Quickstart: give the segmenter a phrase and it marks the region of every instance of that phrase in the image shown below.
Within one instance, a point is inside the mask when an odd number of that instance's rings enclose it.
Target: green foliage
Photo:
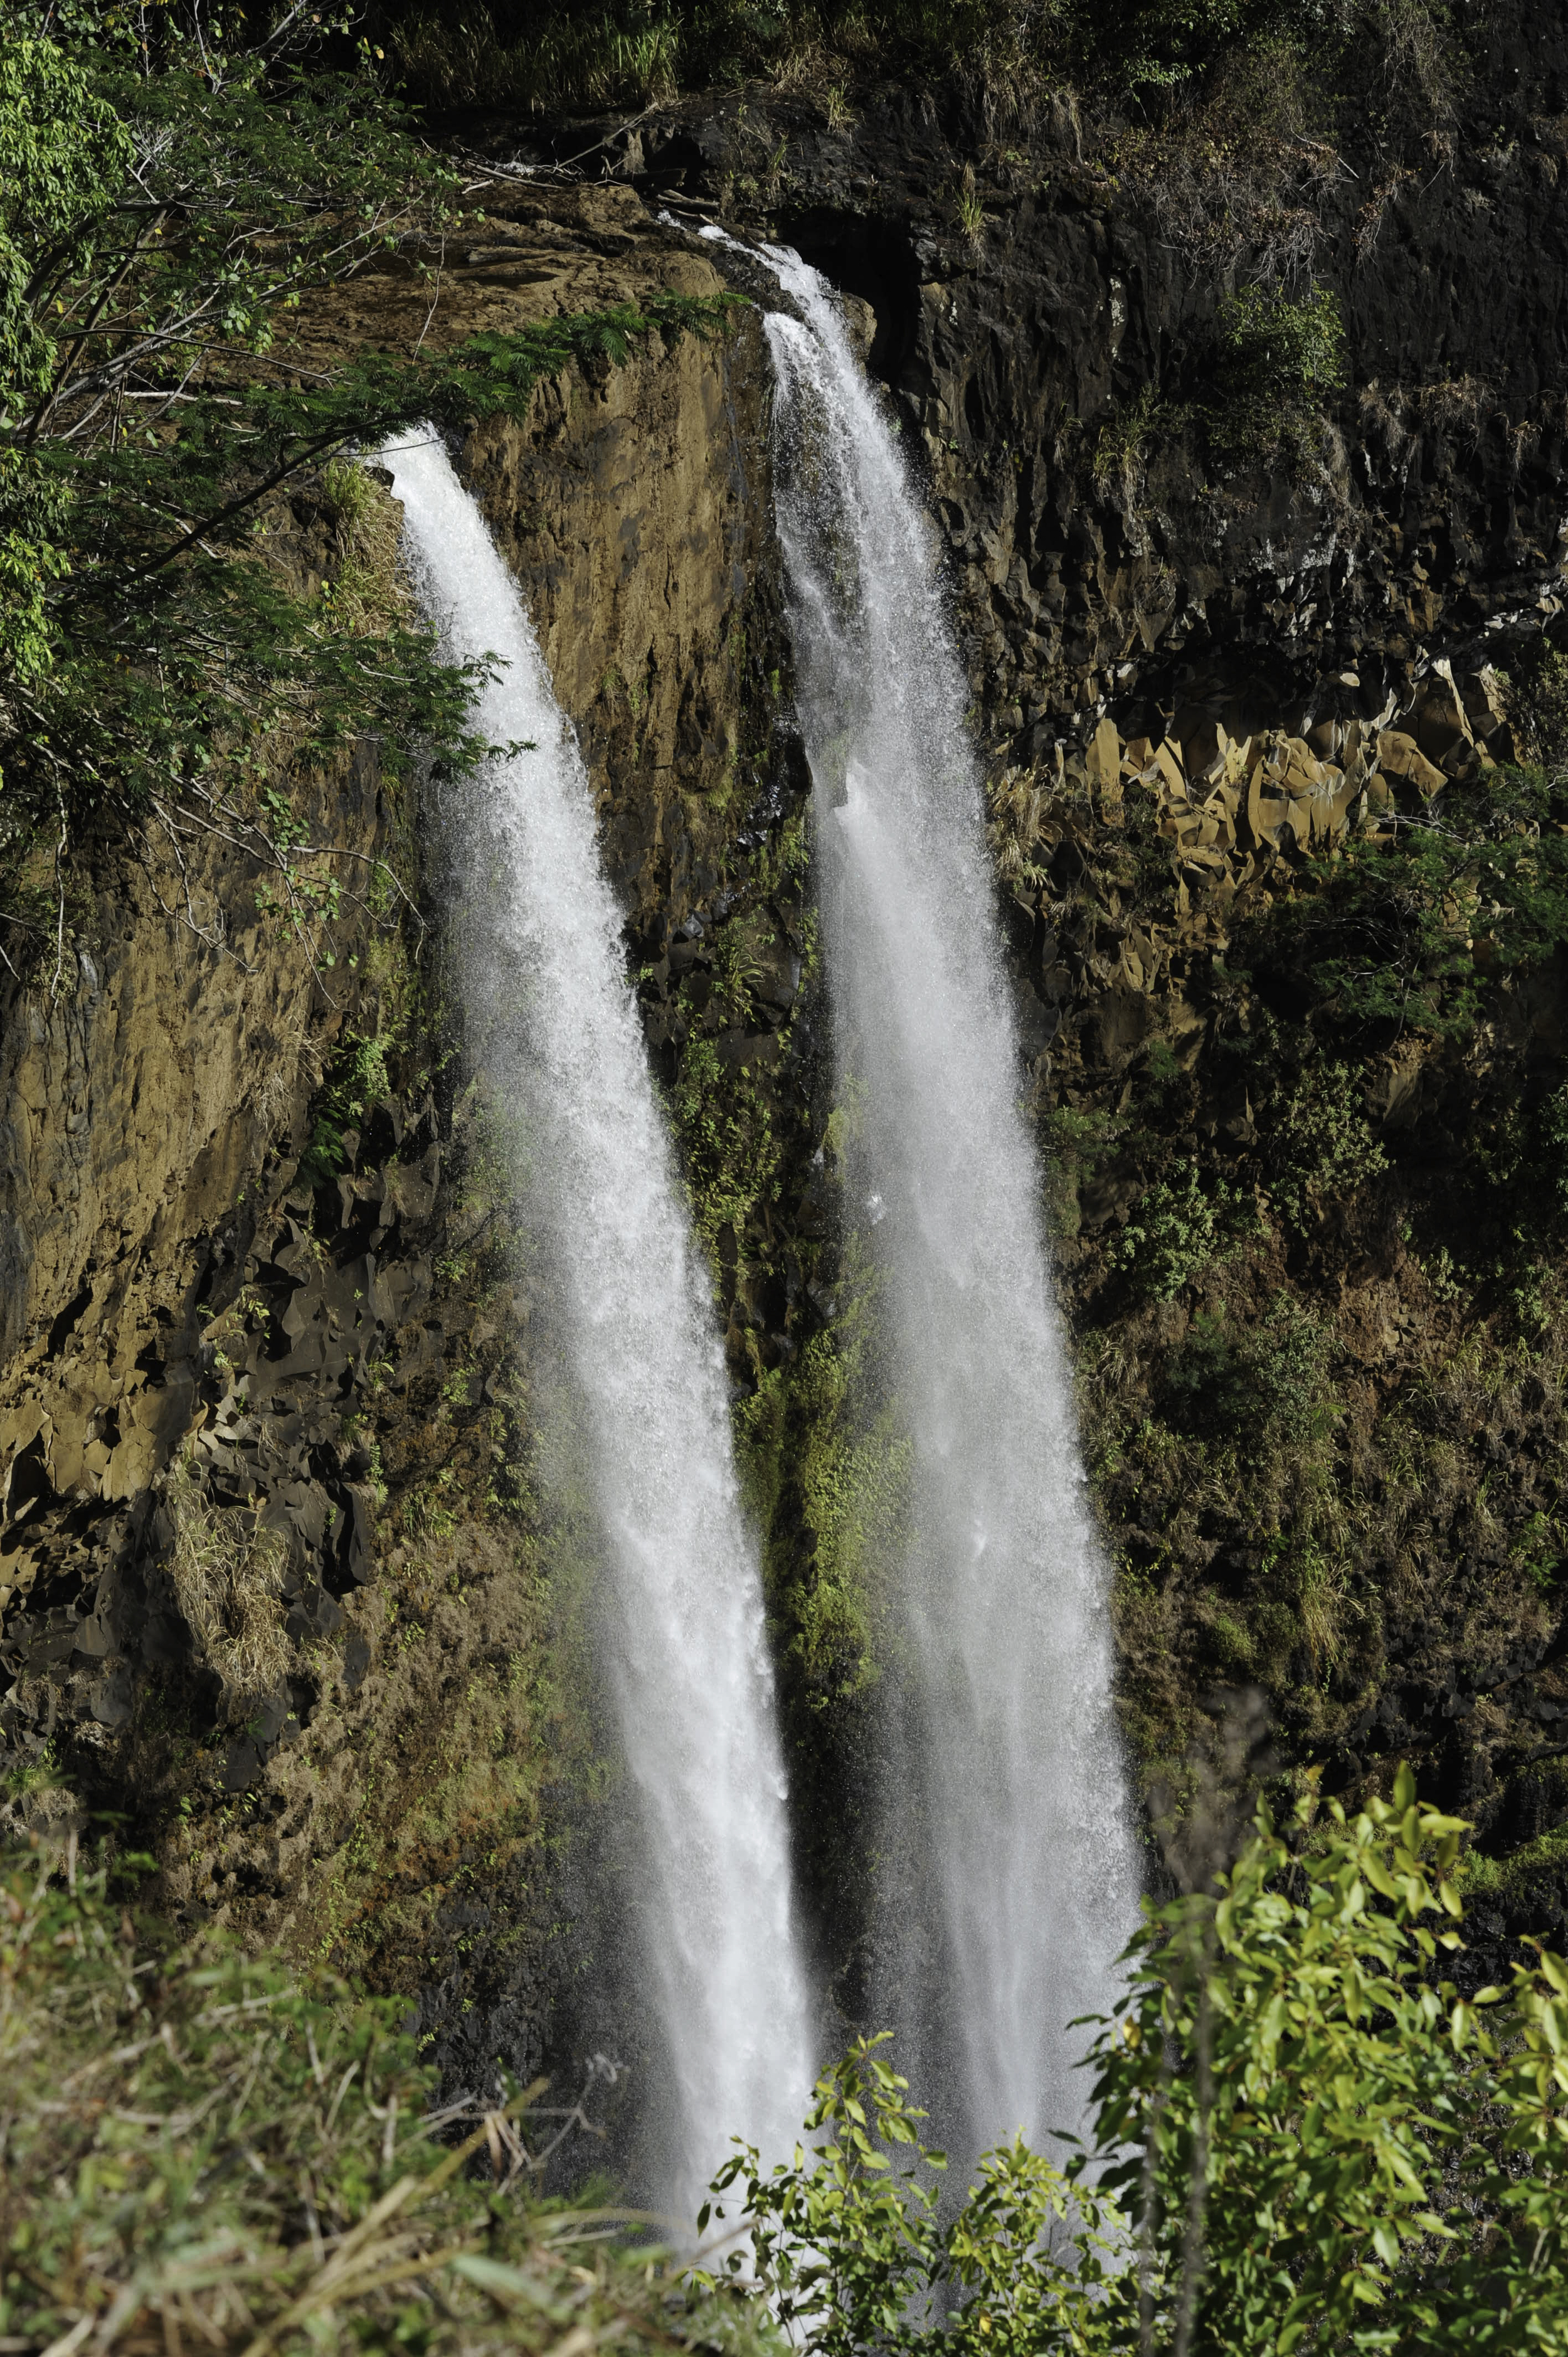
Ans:
[[[811,2357],[859,2357],[866,2351],[931,2346],[1024,2357],[1044,2348],[1100,2346],[1095,2316],[1112,2273],[1111,2246],[1098,2235],[1099,2205],[1051,2163],[1017,2144],[989,2154],[955,2219],[942,2224],[938,2185],[946,2157],[918,2142],[921,2114],[906,2102],[908,2084],[879,2053],[885,2036],[861,2040],[818,2083],[807,2133],[827,2132],[812,2148],[764,2176],[755,2149],[744,2148],[720,2172],[699,2222],[725,2219],[722,2195],[741,2187],[756,2277],[792,2343]],[[698,2270],[695,2281],[715,2290],[724,2278]],[[729,2264],[738,2277],[744,2263],[736,2254]]]
[[[861,1372],[872,1335],[875,1298],[868,1277],[853,1289],[832,1329],[810,1337],[789,1382],[795,1460],[792,1468],[803,1517],[815,1540],[809,1577],[791,1595],[789,1651],[815,1707],[845,1699],[871,1683],[875,1674],[875,1632],[883,1584],[908,1539],[913,1448],[891,1411],[883,1407],[868,1419],[858,1409],[865,1393]]]
[[[710,1256],[723,1297],[752,1300],[757,1284],[779,1275],[786,1246],[779,1211],[790,1126],[800,1115],[787,1085],[780,1091],[772,1063],[727,1059],[717,1045],[720,1032],[757,1034],[776,1024],[780,1062],[789,1053],[793,1015],[779,1024],[776,1002],[770,996],[780,957],[789,958],[789,926],[765,900],[747,904],[714,928],[700,964],[679,983],[675,995],[684,1032],[672,1097],[695,1227]],[[754,877],[769,892],[788,887],[803,866],[803,843],[798,828],[786,828],[779,841],[761,854]],[[815,960],[814,919],[796,909],[801,956],[798,979],[809,977]]]
[[[89,2337],[102,2349],[197,2346],[303,2352],[513,2351],[553,2348],[569,2330],[585,2357],[607,2339],[632,2350],[710,2345],[702,2312],[676,2293],[658,2253],[626,2253],[604,2238],[614,2219],[540,2206],[529,2179],[535,2142],[548,2143],[553,2123],[529,2112],[542,2090],[501,2095],[477,2126],[472,2107],[432,2118],[433,2074],[416,2061],[403,1999],[363,2000],[325,1977],[301,1984],[274,1959],[243,1954],[217,1936],[183,1947],[110,1898],[102,1872],[51,1880],[47,1859],[10,1859],[0,1875],[0,2061],[6,2087],[6,2136],[0,2156],[0,2330],[25,2347]]]
[[[364,1035],[350,1029],[344,1035],[314,1104],[311,1137],[300,1165],[301,1175],[313,1183],[326,1183],[339,1174],[345,1159],[344,1129],[362,1120],[369,1110],[392,1093],[387,1060],[402,1043],[395,1036]]]
[[[1353,12],[1339,0],[1111,0],[1104,6],[1079,0],[1058,12],[1070,27],[1071,54],[1081,69],[1121,81],[1147,97],[1186,82],[1238,46],[1283,38],[1305,44],[1324,39]]]
[[[1062,0],[1036,19],[1036,49],[1067,57],[1082,70],[1128,86],[1148,103],[1242,51],[1255,57],[1283,48],[1338,66],[1348,59],[1369,61],[1380,74],[1381,112],[1412,116],[1429,125],[1451,104],[1454,73],[1449,53],[1450,12],[1444,0]]]
[[[1455,1881],[1467,1903],[1478,1900],[1502,1901],[1512,1910],[1532,1903],[1544,1885],[1559,1884],[1568,1868],[1568,1825],[1558,1824],[1499,1859],[1472,1849],[1455,1869]]]
[[[683,87],[786,75],[826,53],[864,70],[921,70],[983,55],[1017,58],[1028,45],[1031,14],[1010,0],[612,0],[595,7],[576,7],[568,0],[495,0],[456,22],[419,1],[394,10],[393,54],[418,85],[446,97],[478,97],[532,104],[644,104]]]
[[[1321,1434],[1330,1428],[1338,1416],[1327,1392],[1327,1365],[1333,1338],[1327,1329],[1296,1300],[1283,1297],[1248,1337],[1248,1355],[1257,1386],[1266,1404],[1265,1414],[1301,1431]]]
[[[84,5],[61,19],[27,7],[0,67],[0,748],[5,791],[0,885],[12,934],[59,935],[68,850],[94,819],[159,843],[176,869],[195,835],[216,833],[271,866],[280,907],[307,936],[326,909],[302,906],[278,811],[262,807],[260,778],[293,802],[285,783],[369,732],[394,749],[416,737],[451,760],[473,753],[466,724],[474,675],[438,662],[432,634],[391,602],[369,621],[339,580],[304,596],[269,544],[281,491],[328,468],[322,489],[346,551],[366,510],[340,455],[420,422],[523,412],[539,376],[583,360],[622,361],[639,338],[714,332],[724,307],[682,298],[547,323],[411,361],[363,353],[328,376],[288,357],[278,342],[299,304],[392,246],[456,225],[458,182],[364,70],[330,74],[270,43],[230,51],[214,27]],[[35,853],[49,845],[46,897]]]
[[[1342,1024],[1389,1025],[1440,1037],[1463,1038],[1474,1029],[1494,979],[1551,957],[1568,937],[1568,789],[1537,771],[1498,769],[1468,784],[1448,784],[1414,813],[1399,819],[1391,840],[1356,845],[1281,914],[1274,956],[1306,969]]]
[[[957,69],[1026,75],[1075,70],[1152,95],[1186,81],[1238,44],[1283,38],[1304,43],[1333,41],[1359,24],[1376,38],[1385,19],[1412,8],[1425,15],[1425,0],[611,0],[579,9],[565,0],[493,0],[456,18],[416,0],[386,8],[394,56],[418,87],[442,98],[551,104],[642,106],[680,88],[765,80],[817,80],[830,121],[843,118],[843,75],[934,74]]]
[[[1307,404],[1343,384],[1345,332],[1337,296],[1324,288],[1296,302],[1279,292],[1254,285],[1222,300],[1219,316],[1220,342],[1240,376],[1282,404]]]
[[[1212,1190],[1206,1193],[1196,1161],[1180,1161],[1141,1198],[1109,1256],[1112,1265],[1127,1272],[1136,1294],[1150,1299],[1169,1300],[1213,1261],[1238,1223],[1239,1200],[1223,1180],[1212,1181]]]
[[[60,25],[27,7],[0,73],[0,436],[8,510],[28,500],[50,505],[58,533],[35,544],[44,576],[63,578],[85,553],[128,587],[174,547],[195,548],[210,527],[208,483],[182,503],[166,448],[172,425],[187,472],[216,426],[232,422],[242,443],[248,421],[224,419],[234,388],[219,382],[242,353],[265,353],[282,316],[310,288],[340,277],[400,231],[449,215],[456,178],[422,152],[395,112],[376,104],[367,85],[176,36],[172,17],[159,20],[158,56],[135,48],[115,10],[78,8]],[[0,642],[0,674],[37,675],[61,637],[59,597],[29,651],[9,633]],[[117,492],[139,525],[134,551],[102,540]]]
[[[1549,1097],[1541,1110],[1540,1120],[1541,1136],[1550,1154],[1552,1185],[1559,1210],[1568,1213],[1568,1082],[1564,1082]]]
[[[1328,1391],[1327,1366],[1331,1337],[1318,1320],[1291,1297],[1283,1297],[1256,1325],[1238,1329],[1221,1303],[1218,1312],[1201,1311],[1165,1372],[1164,1400],[1172,1421],[1180,1428],[1235,1437],[1245,1460],[1273,1452],[1283,1440],[1294,1446],[1331,1433],[1337,1417]]]
[[[1217,459],[1232,464],[1273,447],[1305,423],[1328,394],[1344,384],[1344,329],[1337,296],[1326,288],[1294,301],[1281,289],[1254,285],[1221,300],[1218,326],[1217,400],[1203,412],[1207,438]]]
[[[80,65],[49,42],[23,35],[0,52],[0,437],[8,437],[26,410],[48,393],[58,358],[57,317],[36,300],[33,286],[41,252],[74,242],[128,179],[134,160],[129,135],[110,107],[93,93]],[[66,488],[44,472],[33,449],[0,439],[0,670],[29,683],[48,668],[51,649],[46,598],[68,567],[59,539],[69,504]]]
[[[1139,2253],[1134,2275],[1153,2305],[1161,2345],[1190,2302],[1196,2345],[1223,2349],[1506,2347],[1511,2333],[1556,2348],[1567,2323],[1561,2101],[1568,2078],[1556,2051],[1568,2020],[1568,1972],[1543,1954],[1539,1971],[1517,1967],[1509,2006],[1487,2021],[1497,1991],[1467,2003],[1439,1975],[1442,1953],[1457,1949],[1461,1903],[1449,1880],[1463,1826],[1416,1803],[1412,1780],[1402,1770],[1393,1795],[1347,1824],[1336,1807],[1297,1853],[1261,1812],[1258,1833],[1219,1890],[1161,1909],[1136,1943],[1133,2011],[1098,2040],[1095,2100],[1101,2147],[1133,2148],[1104,2181],[1125,2195]]]
[[[716,1251],[720,1231],[727,1226],[739,1243],[757,1209],[779,1200],[781,1155],[768,1100],[750,1072],[725,1069],[712,1040],[697,1037],[684,1050],[675,1091],[675,1110],[684,1145],[695,1226],[710,1254]]]
[[[1387,1168],[1387,1157],[1372,1134],[1363,1108],[1361,1078],[1346,1064],[1319,1062],[1309,1067],[1296,1091],[1284,1101],[1273,1125],[1268,1155],[1271,1196],[1288,1230],[1306,1233],[1332,1202],[1341,1201]]]
[[[1162,400],[1153,382],[1144,385],[1131,407],[1100,427],[1091,468],[1096,487],[1103,492],[1119,490],[1127,500],[1134,495],[1145,457],[1152,445],[1162,436],[1180,428],[1188,412]]]
[[[461,20],[421,5],[407,12],[392,35],[398,63],[418,83],[449,98],[459,93],[537,105],[563,102],[641,105],[672,95],[685,61],[685,32],[681,13],[653,0],[620,0],[620,5],[572,8],[563,5],[466,12]]]
[[[763,2287],[811,2357],[886,2350],[1146,2352],[1209,2351],[1236,2357],[1287,2357],[1294,2350],[1483,2352],[1568,2348],[1568,1964],[1542,1950],[1509,1986],[1465,1997],[1442,1972],[1461,1944],[1462,1901],[1453,1879],[1464,1824],[1418,1803],[1409,1770],[1400,1770],[1391,1802],[1373,1800],[1355,1817],[1304,1801],[1289,1840],[1260,1807],[1255,1834],[1215,1884],[1152,1909],[1129,1950],[1129,1996],[1092,2045],[1094,2151],[1075,2151],[1060,2170],[1017,2146],[993,2152],[945,2226],[904,2083],[865,2040],[820,2082],[809,2128],[827,2135],[767,2176],[746,2149],[715,2179],[716,2198],[740,2189]]]
[[[1085,1112],[1065,1105],[1053,1108],[1042,1125],[1046,1157],[1045,1187],[1047,1209],[1054,1232],[1061,1237],[1077,1233],[1079,1219],[1079,1191],[1110,1157],[1124,1125],[1113,1117],[1097,1110]]]

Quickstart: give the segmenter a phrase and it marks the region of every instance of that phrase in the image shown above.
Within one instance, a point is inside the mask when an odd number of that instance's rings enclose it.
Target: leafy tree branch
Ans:
[[[522,416],[540,377],[575,363],[619,364],[645,339],[722,331],[726,304],[676,296],[471,339],[442,354],[360,354],[328,373],[302,370],[279,334],[299,304],[393,248],[414,259],[464,221],[458,180],[370,70],[321,70],[298,9],[258,44],[230,50],[201,16],[80,1],[71,9],[27,10],[0,61],[0,953],[14,974],[36,969],[42,944],[53,944],[52,990],[63,974],[70,860],[101,829],[136,845],[150,872],[155,845],[175,884],[166,906],[215,948],[231,939],[225,920],[196,915],[188,856],[204,836],[261,866],[282,920],[321,968],[332,961],[323,923],[353,891],[335,868],[352,855],[278,834],[257,780],[319,771],[358,737],[375,737],[393,767],[414,740],[444,760],[471,759],[471,673],[446,666],[405,598],[354,616],[335,581],[306,596],[274,556],[283,496],[336,480],[325,505],[351,572],[356,505],[337,459],[424,422],[455,429],[498,412]]]

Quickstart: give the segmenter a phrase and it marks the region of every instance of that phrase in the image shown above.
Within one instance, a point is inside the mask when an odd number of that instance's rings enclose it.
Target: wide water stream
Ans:
[[[864,1245],[882,1281],[888,1395],[913,1442],[913,1542],[897,1567],[877,1804],[891,1877],[881,1895],[879,2022],[899,2028],[901,2051],[956,2152],[969,2156],[1020,2129],[1039,2146],[1055,2128],[1079,2129],[1088,2089],[1072,2070],[1088,2035],[1066,2024],[1112,2004],[1114,1960],[1136,1922],[1140,1878],[1113,1709],[1107,1577],[1078,1448],[1072,1365],[1054,1297],[1043,1228],[1039,1155],[1019,1103],[1023,1081],[961,673],[939,576],[936,536],[914,493],[886,410],[854,356],[828,285],[792,252],[763,249],[794,309],[766,318],[776,376],[777,498],[802,725],[814,782],[817,863],[842,1100],[860,1109],[851,1167]]]
[[[607,1668],[637,1806],[637,1932],[620,1969],[649,1975],[675,2093],[661,2174],[662,2200],[689,2220],[736,2134],[781,2156],[798,2134],[811,2081],[807,1997],[792,1914],[786,1798],[755,1544],[742,1514],[732,1458],[725,1383],[708,1280],[695,1254],[625,968],[620,913],[601,866],[589,781],[533,637],[518,587],[434,434],[385,449],[423,595],[453,660],[502,659],[475,716],[491,743],[522,748],[492,758],[446,801],[446,932],[460,976],[469,1062],[505,1138],[577,1397],[594,1509],[601,1526],[612,1591],[600,1616]]]

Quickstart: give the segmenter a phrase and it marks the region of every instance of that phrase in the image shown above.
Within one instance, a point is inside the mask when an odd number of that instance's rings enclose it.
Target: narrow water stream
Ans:
[[[792,1912],[784,1781],[756,1553],[740,1506],[731,1454],[725,1380],[709,1287],[694,1253],[625,970],[619,911],[601,868],[589,783],[510,576],[436,436],[385,449],[423,596],[455,660],[498,654],[505,666],[482,696],[476,722],[493,743],[524,748],[486,763],[448,812],[446,849],[455,899],[448,928],[462,985],[469,1057],[509,1124],[515,1182],[545,1259],[585,1433],[590,1482],[612,1575],[605,1641],[622,1745],[638,1799],[639,1937],[626,1967],[647,1972],[668,2050],[678,2116],[667,2124],[663,2201],[689,2219],[735,2134],[782,2157],[800,2130],[811,2075],[806,1990]]]
[[[1087,2036],[1065,2025],[1111,2003],[1113,1959],[1135,1923],[1139,1875],[1112,1706],[1107,1582],[1077,1444],[1071,1362],[1049,1281],[1036,1149],[1018,1105],[1022,1077],[984,836],[981,784],[964,716],[967,695],[938,580],[936,547],[880,402],[856,364],[825,282],[789,251],[764,249],[800,317],[775,311],[765,322],[776,372],[777,493],[803,728],[814,781],[820,886],[841,1083],[865,1111],[856,1168],[865,1242],[883,1277],[890,1390],[915,1444],[917,1533],[897,1589],[902,1667],[886,1717],[885,1851],[917,1887],[885,1893],[883,2020],[906,2028],[946,2136],[968,2155],[1021,2127],[1034,2141],[1079,2124],[1087,2089],[1070,2069]]]

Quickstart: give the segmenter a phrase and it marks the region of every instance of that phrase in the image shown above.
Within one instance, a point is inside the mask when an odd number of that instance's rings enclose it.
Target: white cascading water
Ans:
[[[825,283],[790,251],[764,250],[800,317],[772,312],[766,322],[776,373],[777,497],[803,730],[815,783],[827,965],[841,1068],[857,1079],[865,1114],[861,1162],[886,1291],[891,1380],[915,1445],[917,1540],[904,1571],[902,1602],[913,1674],[906,1715],[912,1735],[883,1806],[919,1812],[893,1854],[931,1857],[945,1938],[937,2096],[953,2140],[972,2153],[1022,2127],[1032,2139],[1080,2127],[1087,2086],[1071,2072],[1087,2039],[1069,2019],[1112,2007],[1115,1957],[1136,1923],[1140,1878],[1113,1709],[1106,1578],[1077,1443],[1071,1364],[1049,1280],[1035,1149],[1017,1102],[1022,1082],[961,675],[936,576],[935,538],[913,495],[886,420],[852,351]]]
[[[454,660],[498,654],[506,666],[482,694],[476,723],[494,744],[529,748],[491,759],[460,796],[446,832],[459,911],[453,930],[471,1045],[495,1100],[520,1118],[519,1181],[547,1260],[585,1435],[590,1477],[613,1581],[608,1665],[626,1759],[639,1798],[641,1943],[682,2115],[669,2128],[666,2196],[689,2218],[736,2134],[781,2158],[798,2134],[812,2077],[806,1990],[793,1920],[785,1790],[758,1568],[733,1472],[724,1369],[625,971],[620,916],[600,863],[591,789],[511,576],[438,438],[430,434],[385,448],[418,581]]]

